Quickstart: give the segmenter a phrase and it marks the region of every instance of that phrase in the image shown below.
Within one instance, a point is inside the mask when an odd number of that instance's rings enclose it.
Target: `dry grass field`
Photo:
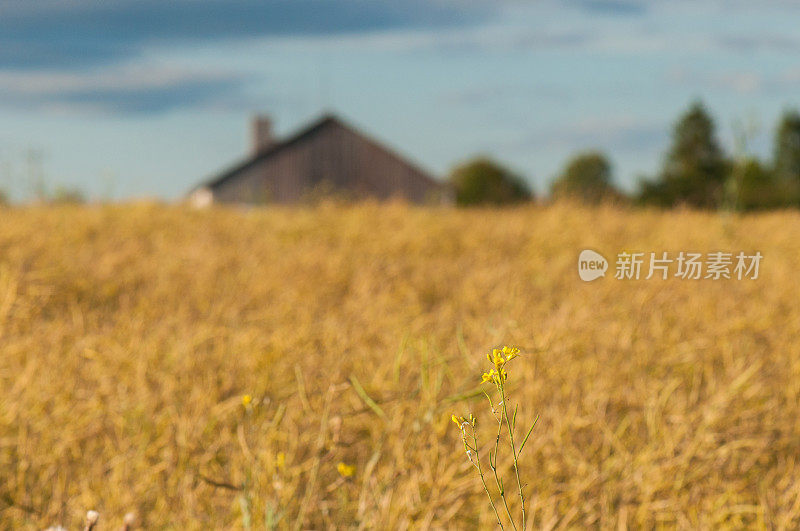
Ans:
[[[117,529],[125,512],[135,510],[146,529],[342,529],[492,528],[495,518],[462,448],[450,415],[474,412],[485,444],[492,437],[491,414],[478,389],[489,348],[504,344],[521,346],[507,385],[525,423],[541,416],[522,459],[531,528],[799,528],[800,520],[800,213],[786,212],[750,216],[555,206],[497,210],[419,209],[400,204],[199,211],[149,204],[0,210],[0,529],[38,529],[57,524],[76,530],[88,508],[101,512],[100,529]],[[577,254],[589,246],[612,258],[620,251],[760,251],[764,256],[759,280],[615,280],[612,273],[590,284],[577,279]]]

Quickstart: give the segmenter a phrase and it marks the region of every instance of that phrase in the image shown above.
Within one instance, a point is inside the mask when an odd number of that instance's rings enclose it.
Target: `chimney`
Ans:
[[[265,151],[271,147],[274,143],[274,139],[272,133],[272,121],[268,116],[262,115],[257,115],[252,119],[251,126],[251,131],[252,153],[256,155]]]

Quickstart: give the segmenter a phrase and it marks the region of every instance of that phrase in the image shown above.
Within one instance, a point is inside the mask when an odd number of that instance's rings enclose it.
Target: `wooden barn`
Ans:
[[[274,139],[269,118],[255,117],[252,126],[252,150],[248,158],[192,190],[188,198],[195,206],[203,206],[213,203],[296,203],[324,195],[330,195],[350,199],[376,198],[381,199],[402,198],[414,203],[450,202],[447,187],[404,158],[335,116],[327,115],[287,139],[280,141]]]

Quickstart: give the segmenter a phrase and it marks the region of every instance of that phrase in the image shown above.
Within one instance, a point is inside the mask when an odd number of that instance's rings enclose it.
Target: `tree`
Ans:
[[[778,181],[789,182],[800,182],[800,114],[795,110],[788,110],[783,114],[776,131],[774,143],[774,171]]]
[[[522,178],[496,162],[487,158],[480,157],[455,168],[451,173],[449,181],[455,193],[456,203],[463,206],[485,204],[507,204],[529,200],[533,197],[530,189]]]
[[[718,206],[722,197],[723,187],[730,170],[730,165],[716,139],[714,123],[702,104],[696,101],[680,118],[673,129],[672,145],[666,156],[662,169],[656,181],[642,183],[639,197],[642,202],[656,204],[663,206],[674,206],[682,203],[701,208],[712,208]]]
[[[86,202],[86,198],[84,193],[80,188],[60,185],[55,188],[55,189],[49,199],[50,204],[82,204]]]
[[[737,179],[737,208],[744,210],[755,210],[786,207],[790,204],[789,198],[796,197],[797,192],[795,183],[779,181],[773,172],[755,157],[749,157],[737,162],[733,169],[734,174]]]
[[[551,187],[551,195],[555,198],[574,198],[592,204],[596,204],[603,201],[621,197],[620,193],[616,190],[612,182],[612,167],[606,156],[597,151],[586,151],[573,157]]]

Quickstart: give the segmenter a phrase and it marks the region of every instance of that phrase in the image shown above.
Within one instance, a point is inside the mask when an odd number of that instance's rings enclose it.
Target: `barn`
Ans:
[[[195,206],[205,206],[212,203],[242,203],[249,204],[272,203],[290,204],[306,201],[322,195],[332,195],[348,199],[385,199],[402,198],[413,203],[434,203],[449,202],[450,195],[446,186],[395,152],[334,115],[326,115],[285,140],[275,140],[269,117],[255,117],[252,123],[252,146],[250,156],[190,191],[189,198]]]

